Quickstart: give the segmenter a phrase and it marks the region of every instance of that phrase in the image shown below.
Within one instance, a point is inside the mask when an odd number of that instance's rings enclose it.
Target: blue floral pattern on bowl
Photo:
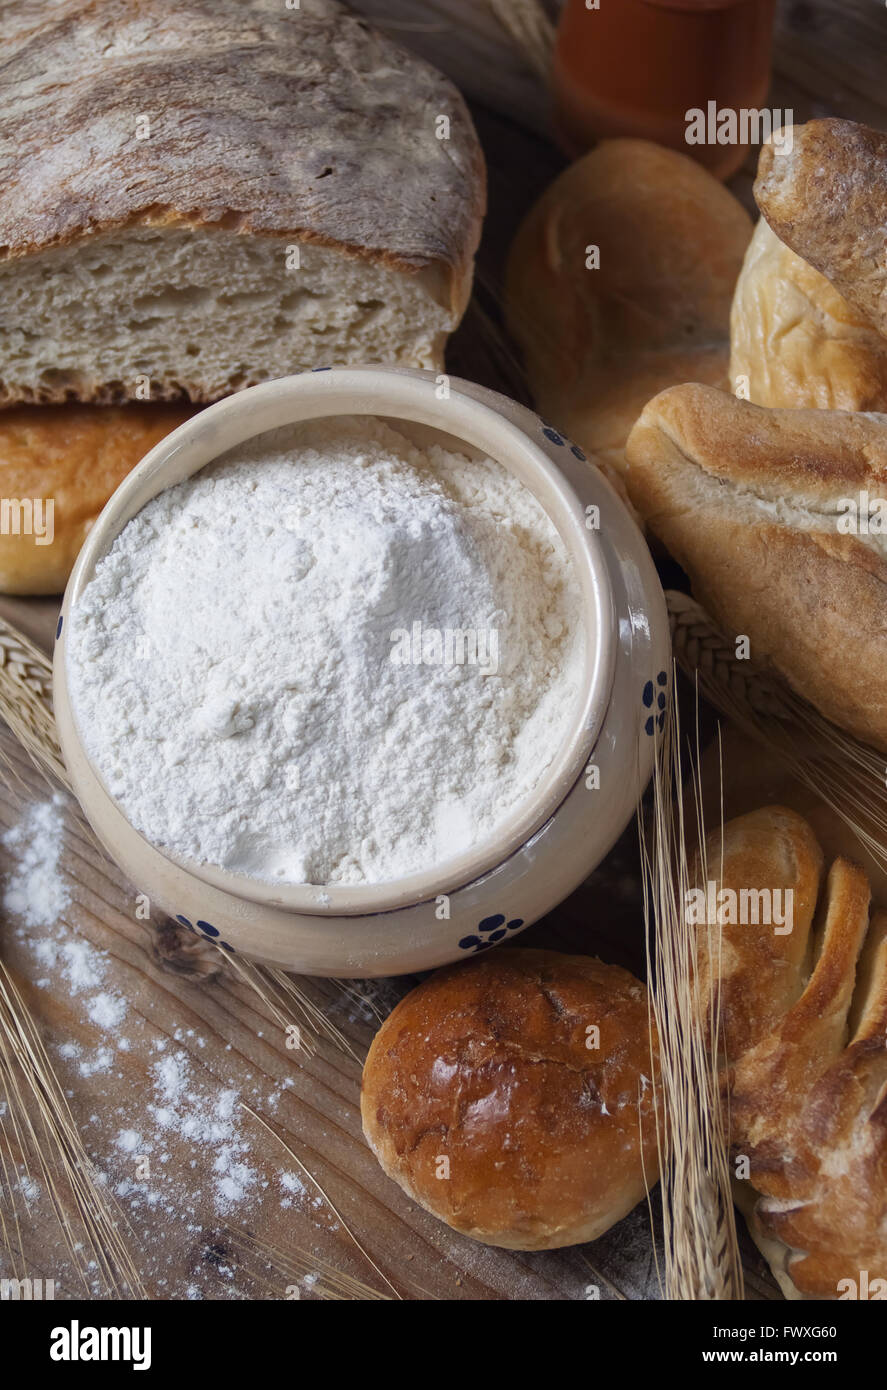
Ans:
[[[540,420],[543,435],[549,442],[558,447],[568,447],[573,455],[581,462],[587,461],[587,456],[578,446],[572,443],[559,431],[554,427]]]
[[[504,914],[499,913],[484,918],[478,924],[477,930],[481,935],[468,935],[458,942],[460,949],[474,953],[487,949],[496,944],[512,932],[516,931],[524,925],[524,919],[518,917],[507,921]]]
[[[195,926],[186,916],[177,913],[174,920],[194,934],[210,940],[222,949],[231,954],[236,954],[235,948],[228,943],[221,939],[219,931],[216,927],[204,920],[198,918]]]
[[[664,727],[667,701],[666,692],[668,680],[666,671],[660,671],[656,677],[655,686],[653,680],[648,680],[644,686],[642,696],[643,708],[653,710],[655,700],[655,710],[647,718],[644,726],[646,735],[652,736],[656,728],[661,732]]]

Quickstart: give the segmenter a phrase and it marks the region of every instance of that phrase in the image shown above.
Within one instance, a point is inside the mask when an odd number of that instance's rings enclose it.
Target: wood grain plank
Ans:
[[[72,810],[67,819],[64,870],[73,901],[58,929],[59,942],[85,943],[104,962],[101,989],[126,1001],[126,1019],[110,1033],[89,1019],[90,991],[73,992],[60,969],[40,960],[40,935],[0,918],[0,947],[35,1014],[67,1088],[77,1121],[112,1187],[135,1184],[124,1200],[139,1261],[153,1295],[219,1298],[286,1297],[286,1281],[233,1245],[227,1227],[250,1230],[261,1239],[308,1252],[377,1287],[384,1287],[323,1204],[280,1183],[294,1165],[280,1146],[243,1114],[232,1128],[250,1176],[242,1201],[218,1201],[217,1144],[195,1142],[152,1117],[159,1061],[181,1055],[199,1111],[230,1090],[262,1113],[317,1177],[378,1265],[408,1299],[583,1299],[596,1284],[604,1298],[656,1296],[657,1288],[648,1212],[643,1206],[591,1247],[526,1256],[490,1250],[459,1237],[413,1205],[381,1172],[361,1139],[358,1110],[359,1064],[321,1039],[313,1056],[292,1053],[274,1015],[216,952],[154,916],[146,922],[135,916],[135,891],[106,860]],[[355,0],[353,6],[450,74],[469,96],[489,162],[491,199],[473,308],[451,346],[451,369],[525,399],[526,384],[496,324],[502,263],[518,220],[565,161],[548,136],[548,99],[532,71],[479,0]],[[887,85],[883,80],[887,11],[867,0],[784,0],[778,11],[772,105],[793,107],[797,119],[834,112],[887,128]],[[524,943],[598,953],[638,971],[644,968],[636,857],[631,830],[600,870],[556,912],[521,938]],[[45,1200],[37,1201],[23,1227],[23,1256],[32,1274],[58,1278],[61,1298],[78,1291]],[[18,823],[28,803],[46,798],[46,786],[5,732],[0,747],[13,768],[0,785],[0,830]],[[337,1023],[360,1056],[373,1035],[374,1015],[331,982],[302,981],[306,993]],[[59,606],[51,600],[0,599],[0,612],[49,649]],[[139,1132],[153,1162],[150,1182],[136,1182],[133,1155],[116,1146],[120,1133]],[[752,1298],[779,1297],[755,1249],[745,1242],[744,1256]],[[749,206],[754,157],[732,185]],[[406,984],[378,984],[384,1009]],[[12,858],[0,850],[0,871],[12,868]]]

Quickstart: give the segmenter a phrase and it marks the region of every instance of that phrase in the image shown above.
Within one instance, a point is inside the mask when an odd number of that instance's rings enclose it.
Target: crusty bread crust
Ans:
[[[404,998],[377,1032],[364,1067],[361,1106],[364,1132],[383,1169],[419,1204],[459,1231],[487,1244],[514,1249],[549,1249],[595,1239],[636,1205],[659,1177],[652,1067],[646,987],[623,969],[592,959],[539,950],[507,948],[435,973]],[[590,1047],[589,1025],[600,1029],[599,1048]]]
[[[713,934],[699,933],[700,956],[704,977],[720,974],[719,998],[728,1060],[735,1061],[775,1027],[803,990],[802,978],[809,965],[810,942],[804,929],[776,936],[771,925],[761,922]],[[809,925],[815,915],[825,859],[812,829],[800,816],[785,807],[773,806],[732,820],[725,831],[729,855],[722,886],[794,893],[794,921]],[[721,860],[717,831],[709,842],[717,849],[708,867],[718,871]]]
[[[762,216],[757,225],[736,287],[731,314],[731,347],[730,380],[733,391],[759,405],[774,407],[887,411],[887,340],[839,294],[824,276],[782,243]]]
[[[535,402],[546,417],[587,450],[622,468],[625,439],[647,399],[665,386],[690,379],[726,385],[729,350],[729,318],[732,295],[752,227],[748,215],[733,195],[691,158],[641,139],[608,140],[568,168],[546,191],[522,224],[509,254],[505,293],[507,323],[523,352]],[[588,246],[600,247],[600,269],[587,268]]]
[[[464,101],[449,79],[330,0],[303,0],[298,10],[272,0],[65,0],[47,12],[22,0],[8,0],[0,17],[0,262],[18,260],[101,235],[144,227],[226,230],[233,237],[266,237],[332,248],[343,255],[421,280],[429,299],[446,310],[453,328],[467,305],[485,203],[485,172],[480,146]],[[37,386],[3,370],[3,402],[125,399],[131,392],[124,383],[100,384],[87,393],[41,380]],[[160,380],[152,391],[153,398],[176,394]],[[196,380],[193,398],[212,399]],[[173,376],[181,380],[188,364],[176,363]]]
[[[740,816],[708,839],[707,864],[715,867],[719,889],[794,889],[792,934],[780,937],[766,924],[728,922],[699,929],[700,1004],[707,1018],[719,1009],[721,1041],[726,1055],[732,1152],[750,1162],[750,1228],[767,1252],[786,1291],[803,1297],[836,1298],[847,1289],[841,1281],[887,1280],[887,914],[877,910],[870,918],[870,888],[863,870],[848,860],[837,858],[824,879],[822,854],[806,820],[778,805]]]
[[[53,501],[53,537],[50,545],[38,545],[33,534],[0,533],[0,593],[24,595],[56,594],[62,592],[86,535],[110,496],[140,459],[167,434],[191,415],[194,410],[152,404],[110,408],[83,406],[19,407],[0,412],[0,475],[4,500],[40,499]]]
[[[707,387],[687,384],[662,393],[648,404],[628,440],[626,483],[635,506],[690,577],[694,592],[728,636],[747,635],[753,662],[772,665],[802,695],[831,720],[887,752],[887,536],[839,533],[842,499],[855,499],[866,489],[872,498],[887,498],[887,416],[818,410],[767,410]]]
[[[1,26],[3,103],[0,112],[0,253],[9,258],[136,221],[191,224],[222,223],[233,231],[284,235],[337,247],[397,269],[417,270],[439,262],[457,283],[476,250],[484,201],[484,165],[477,138],[461,95],[445,76],[330,0],[305,0],[297,11],[263,0],[192,0],[172,7],[164,0],[70,0],[44,16],[25,0],[12,0]],[[450,139],[437,139],[434,120],[442,114],[450,121]],[[138,139],[134,121],[141,112],[151,121],[148,138]]]
[[[780,240],[824,275],[840,293],[883,334],[887,335],[887,135],[863,125],[840,119],[823,119],[792,127],[792,149],[781,149],[770,143],[762,147],[754,193],[759,208]]]

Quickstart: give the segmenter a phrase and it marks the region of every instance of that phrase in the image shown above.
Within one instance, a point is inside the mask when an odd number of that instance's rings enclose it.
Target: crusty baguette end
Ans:
[[[634,505],[690,577],[694,592],[729,636],[748,636],[752,661],[775,668],[792,687],[838,725],[887,751],[887,536],[847,533],[841,519],[849,514],[846,504],[867,491],[871,498],[887,497],[887,415],[811,410],[767,410],[708,387],[687,384],[664,392],[649,402],[628,439],[626,484]]]

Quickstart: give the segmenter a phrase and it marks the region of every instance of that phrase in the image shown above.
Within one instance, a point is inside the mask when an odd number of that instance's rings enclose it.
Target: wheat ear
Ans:
[[[675,700],[671,699],[655,752],[652,814],[640,833],[651,1008],[659,1038],[659,1079],[653,1086],[662,1185],[666,1298],[680,1300],[723,1300],[743,1298],[743,1278],[730,1184],[728,1127],[718,1073],[718,1017],[706,1024],[695,966],[696,938],[683,907],[698,853],[706,874],[701,798],[695,768],[696,808],[695,825],[685,823],[680,721]]]
[[[57,738],[52,706],[52,667],[46,656],[26,637],[0,618],[0,720],[6,722],[15,737],[42,773],[69,789],[70,785]]]

